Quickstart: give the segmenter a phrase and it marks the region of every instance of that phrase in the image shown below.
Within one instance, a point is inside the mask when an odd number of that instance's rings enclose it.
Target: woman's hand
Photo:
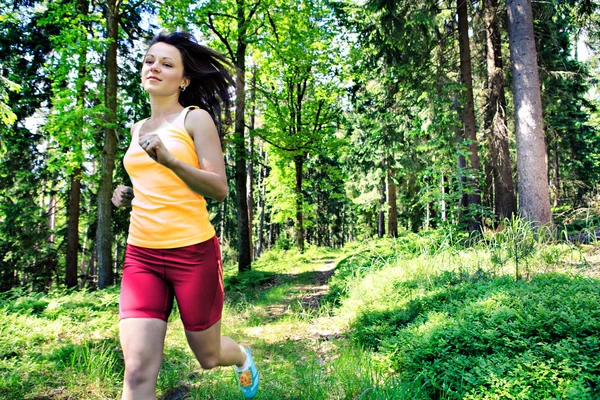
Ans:
[[[114,192],[113,196],[111,200],[114,205],[119,208],[124,207],[130,207],[133,197],[134,199],[133,189],[130,187],[122,185],[118,185]]]
[[[147,153],[153,160],[170,169],[176,160],[174,156],[170,153],[157,134],[144,134],[139,140],[139,144]]]

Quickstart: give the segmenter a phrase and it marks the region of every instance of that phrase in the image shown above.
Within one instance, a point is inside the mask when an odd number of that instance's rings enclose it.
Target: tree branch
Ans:
[[[209,12],[208,17],[208,25],[209,27],[221,41],[225,46],[227,49],[234,64],[238,63],[237,62],[235,55],[228,41],[216,28],[214,24],[214,22],[212,18],[213,14]]]

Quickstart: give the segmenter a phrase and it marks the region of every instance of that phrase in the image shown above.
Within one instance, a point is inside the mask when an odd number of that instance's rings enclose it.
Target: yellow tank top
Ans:
[[[124,157],[124,165],[133,185],[134,195],[127,243],[144,248],[177,248],[200,243],[212,238],[216,233],[210,222],[205,200],[203,196],[192,191],[174,172],[151,159],[139,144],[139,132],[143,123],[139,123],[134,130],[130,146]],[[150,133],[157,134],[168,150],[178,159],[200,169],[199,162],[192,138],[183,125],[188,111],[194,107],[186,107],[173,121]]]

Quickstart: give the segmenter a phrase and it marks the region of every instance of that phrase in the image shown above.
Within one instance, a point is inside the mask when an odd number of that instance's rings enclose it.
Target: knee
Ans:
[[[125,365],[125,374],[124,379],[127,386],[132,389],[143,386],[148,383],[152,381],[152,373],[151,369],[146,366],[148,365],[139,360],[126,360]]]
[[[217,354],[213,353],[211,354],[207,354],[203,355],[200,357],[198,357],[198,361],[199,361],[202,368],[205,369],[212,369],[219,366],[219,358]]]

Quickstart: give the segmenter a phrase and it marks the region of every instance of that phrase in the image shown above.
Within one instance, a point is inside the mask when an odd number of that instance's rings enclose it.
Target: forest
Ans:
[[[261,362],[279,362],[296,372],[265,371],[273,380],[262,398],[483,399],[592,399],[600,397],[600,338],[598,277],[600,221],[600,5],[597,0],[423,0],[220,0],[153,2],[142,0],[0,0],[0,308],[5,310],[0,334],[0,396],[9,399],[117,398],[123,368],[116,329],[119,286],[128,234],[130,209],[116,209],[110,201],[117,184],[132,185],[123,164],[134,123],[150,115],[150,105],[139,74],[150,40],[159,32],[186,31],[228,59],[235,82],[234,103],[222,143],[230,193],[223,202],[206,198],[210,219],[221,242],[228,298],[224,315],[234,321],[231,330],[252,337],[260,325],[279,324],[257,345]],[[175,360],[161,371],[158,390],[163,399],[225,398],[230,385],[220,372],[199,373],[186,357],[179,337],[164,350]],[[201,388],[190,382],[199,378],[212,383]],[[66,337],[72,344],[54,348]]]
[[[347,242],[375,235],[396,237],[402,228],[415,232],[449,225],[472,232],[496,228],[517,212],[539,225],[560,224],[574,211],[594,204],[600,168],[598,130],[598,3],[590,1],[533,2],[529,15],[513,16],[532,20],[535,40],[517,47],[528,33],[510,29],[511,8],[496,1],[468,2],[324,2],[260,2],[177,2],[159,6],[149,2],[6,2],[1,22],[2,78],[1,182],[0,286],[5,290],[21,285],[43,290],[53,285],[105,287],[117,283],[127,232],[128,211],[113,209],[109,199],[116,184],[129,182],[121,161],[130,141],[129,126],[149,114],[149,106],[140,84],[139,71],[145,46],[157,31],[183,29],[194,33],[204,43],[223,53],[236,68],[236,107],[224,143],[230,192],[225,202],[209,204],[212,222],[242,272],[251,268],[252,261],[273,246],[303,250],[306,245],[341,247]]]

